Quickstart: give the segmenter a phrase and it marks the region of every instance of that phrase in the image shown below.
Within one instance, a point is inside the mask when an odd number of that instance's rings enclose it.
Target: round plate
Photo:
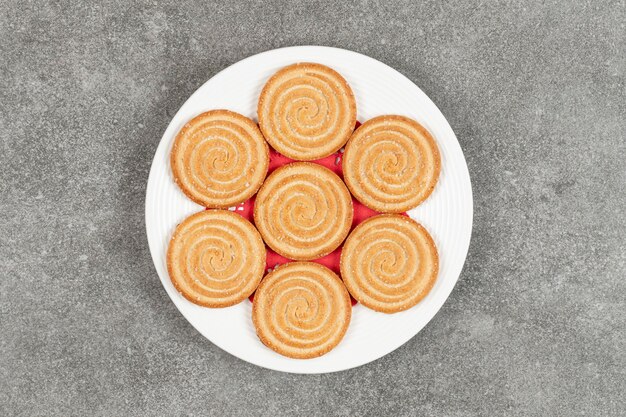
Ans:
[[[268,51],[245,59],[220,72],[199,88],[178,111],[165,132],[157,149],[148,178],[146,201],[146,228],[150,249],[157,272],[166,291],[183,316],[206,338],[227,352],[253,364],[276,370],[297,373],[321,373],[338,371],[360,366],[388,354],[406,342],[423,328],[439,310],[451,292],[463,267],[470,241],[473,211],[473,204],[469,174],[463,154],[453,131],[435,104],[410,80],[385,64],[363,55],[342,49],[314,46],[299,46]],[[304,360],[286,358],[265,347],[257,337],[251,319],[252,304],[248,301],[223,309],[203,308],[188,301],[175,290],[169,278],[166,265],[167,245],[176,225],[189,215],[204,209],[187,198],[174,183],[169,163],[170,150],[176,134],[185,123],[197,114],[212,109],[230,109],[257,120],[256,107],[261,89],[268,78],[279,69],[290,64],[304,61],[315,62],[331,66],[345,77],[355,93],[359,122],[383,114],[401,114],[417,120],[433,134],[441,151],[442,165],[440,179],[433,193],[424,203],[409,212],[410,217],[423,224],[433,237],[438,248],[440,259],[439,276],[431,292],[416,306],[406,311],[390,315],[375,312],[358,304],[354,307],[351,324],[343,340],[334,350],[319,358]]]

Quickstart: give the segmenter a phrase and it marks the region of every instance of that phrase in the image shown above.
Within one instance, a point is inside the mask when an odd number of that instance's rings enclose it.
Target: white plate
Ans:
[[[183,315],[202,335],[227,352],[253,364],[276,370],[297,373],[321,373],[338,371],[360,366],[390,353],[419,332],[434,316],[452,291],[464,264],[470,241],[473,211],[473,204],[469,174],[463,154],[453,131],[435,104],[410,80],[385,64],[363,55],[342,49],[314,46],[299,46],[268,51],[245,59],[221,71],[198,89],[179,110],[165,131],[154,157],[147,186],[146,205],[146,227],[151,254],[160,279],[171,299]],[[442,163],[441,176],[433,193],[423,204],[409,212],[410,216],[424,225],[431,233],[439,250],[440,268],[438,279],[430,294],[416,306],[406,311],[390,315],[375,312],[358,304],[354,307],[351,324],[342,342],[333,350],[320,358],[300,360],[286,358],[265,347],[257,338],[251,319],[251,304],[248,300],[227,309],[202,308],[188,301],[175,290],[168,276],[165,256],[170,237],[176,225],[189,215],[204,209],[184,196],[173,181],[169,163],[170,150],[177,131],[192,117],[204,111],[220,108],[233,110],[256,120],[256,107],[259,94],[269,76],[285,65],[304,61],[318,62],[332,67],[345,77],[355,93],[359,120],[363,122],[380,114],[401,114],[417,120],[433,134],[441,151]]]

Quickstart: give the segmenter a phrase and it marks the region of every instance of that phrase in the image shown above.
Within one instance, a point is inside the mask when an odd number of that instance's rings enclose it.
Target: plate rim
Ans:
[[[361,53],[341,48],[317,45],[298,45],[267,50],[244,58],[229,65],[216,73],[199,86],[195,90],[181,105],[171,118],[160,139],[155,149],[147,179],[144,203],[144,221],[146,229],[146,236],[154,268],[164,290],[178,311],[197,332],[220,349],[242,361],[267,369],[275,371],[296,374],[321,374],[338,372],[356,368],[374,362],[398,349],[418,334],[436,316],[450,296],[462,273],[466,263],[472,237],[474,214],[474,201],[471,177],[463,149],[454,131],[440,109],[420,87],[406,76],[394,68],[377,59]],[[467,209],[469,216],[469,224],[466,242],[461,247],[463,261],[460,271],[456,275],[448,293],[434,304],[426,321],[407,337],[402,339],[400,343],[385,351],[359,363],[346,366],[314,371],[306,370],[298,371],[283,369],[252,359],[240,357],[209,336],[204,334],[189,317],[189,313],[182,310],[167,289],[159,272],[157,265],[161,260],[156,258],[157,251],[155,242],[151,242],[148,222],[149,216],[148,209],[150,184],[156,170],[155,162],[159,154],[160,147],[164,145],[167,133],[174,120],[181,110],[201,92],[208,83],[236,65],[267,55],[297,50],[309,50],[332,51],[343,54],[354,55],[374,61],[390,70],[404,81],[409,83],[420,92],[423,96],[443,118],[454,140],[452,146],[457,147],[464,162],[460,168],[468,183],[467,189],[469,205]]]

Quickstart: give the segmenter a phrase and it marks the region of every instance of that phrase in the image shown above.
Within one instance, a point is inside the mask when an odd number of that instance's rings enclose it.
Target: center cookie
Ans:
[[[276,252],[290,259],[299,260],[312,260],[326,255],[338,247],[346,237],[352,224],[353,212],[351,197],[347,188],[338,176],[326,168],[313,163],[300,162],[286,165],[276,170],[268,177],[259,191],[255,200],[254,217],[255,223],[265,242]]]

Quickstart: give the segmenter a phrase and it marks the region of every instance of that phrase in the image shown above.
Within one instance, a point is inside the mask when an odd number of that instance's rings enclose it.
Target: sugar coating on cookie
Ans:
[[[227,210],[206,210],[186,218],[175,230],[170,242],[167,254],[167,265],[170,278],[176,289],[186,298],[193,303],[208,307],[225,307],[239,303],[252,294],[258,285],[264,273],[266,252],[265,246],[260,235],[253,225],[242,217]]]
[[[356,120],[356,103],[353,92],[347,82],[339,73],[324,65],[313,63],[299,63],[282,68],[268,80],[261,93],[258,104],[259,126],[270,145],[282,154],[296,160],[308,161],[318,159],[334,153],[344,145],[352,133]]]
[[[352,309],[349,294],[337,275],[324,266],[310,262],[292,262],[279,267],[264,278],[255,294],[252,316],[254,325],[261,341],[267,346],[281,355],[301,359],[318,357],[332,350],[343,338],[350,322]]]
[[[362,304],[374,310],[387,313],[402,311],[412,307],[425,297],[433,287],[438,275],[439,263],[437,249],[431,236],[420,224],[405,216],[394,214],[384,214],[369,218],[354,229],[345,241],[341,254],[340,267],[342,279],[351,295]]]
[[[269,161],[269,148],[257,125],[250,119],[240,114],[226,110],[212,110],[199,115],[184,125],[177,135],[172,148],[170,161],[175,182],[189,198],[201,205],[211,208],[226,208],[240,203],[251,197],[261,185],[267,173]]]
[[[430,133],[419,123],[404,116],[386,115],[368,120],[355,131],[346,145],[342,163],[345,183],[357,200],[370,208],[379,212],[400,213],[414,208],[426,199],[433,191],[439,176],[441,163],[438,147]]]
[[[255,224],[268,246],[278,253],[290,259],[299,260],[312,260],[326,255],[338,247],[346,237],[352,224],[353,210],[350,193],[339,177],[328,169],[314,163],[296,162],[281,167],[268,176],[256,197],[254,209]]]

